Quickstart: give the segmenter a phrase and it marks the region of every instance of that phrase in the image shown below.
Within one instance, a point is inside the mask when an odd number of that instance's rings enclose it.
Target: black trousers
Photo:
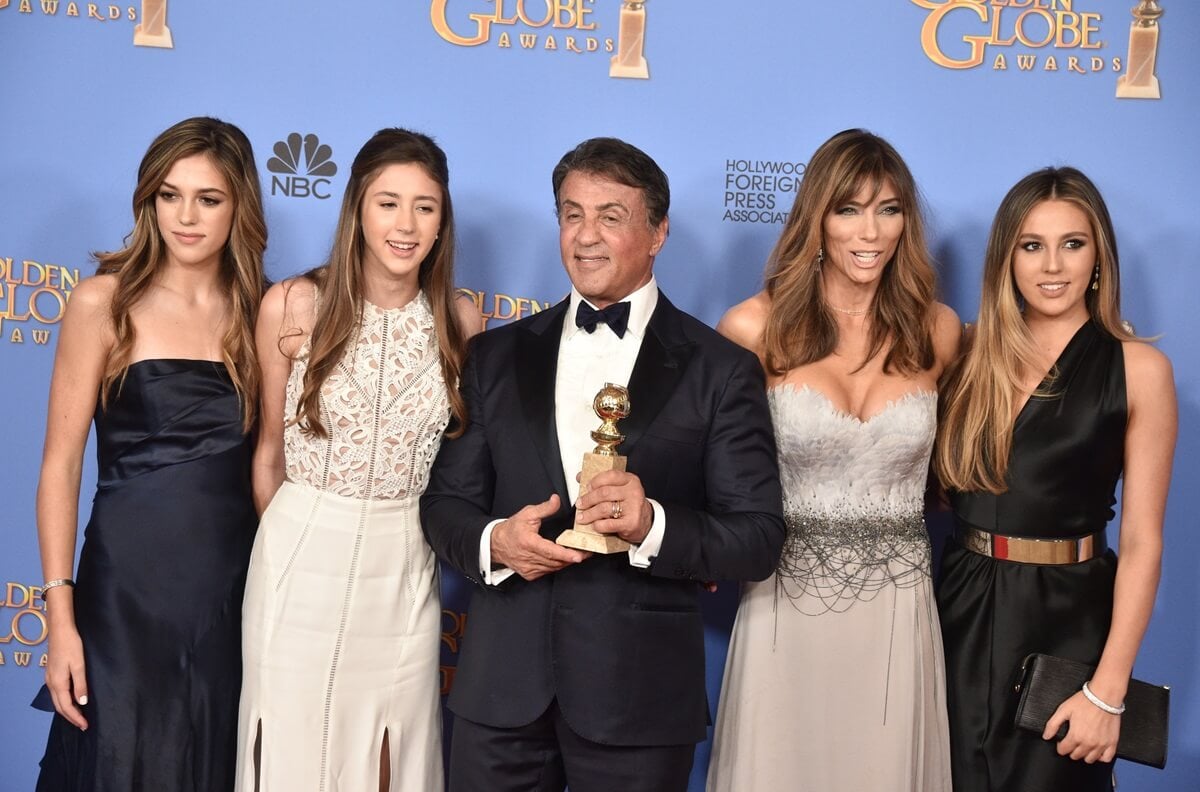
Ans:
[[[555,700],[542,715],[530,724],[515,728],[497,728],[475,723],[459,717],[455,717],[451,746],[449,792],[561,792],[568,784],[571,792],[686,792],[695,748],[694,744],[663,746],[609,746],[587,740],[571,730]]]

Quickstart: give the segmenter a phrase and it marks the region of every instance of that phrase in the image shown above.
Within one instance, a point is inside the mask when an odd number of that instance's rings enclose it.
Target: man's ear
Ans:
[[[650,249],[651,255],[657,255],[660,251],[666,240],[669,234],[669,218],[665,216],[658,226],[653,229],[654,241]]]

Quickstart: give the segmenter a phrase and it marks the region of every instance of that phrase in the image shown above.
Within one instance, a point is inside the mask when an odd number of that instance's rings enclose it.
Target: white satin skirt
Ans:
[[[238,792],[254,792],[256,768],[262,792],[360,792],[379,789],[381,751],[386,733],[390,764],[390,791],[441,792],[443,785],[439,683],[440,607],[436,560],[420,529],[417,500],[370,501],[339,496],[285,481],[263,515],[251,557],[243,614],[244,679],[240,702],[237,783]],[[255,741],[260,744],[260,760],[255,761]]]

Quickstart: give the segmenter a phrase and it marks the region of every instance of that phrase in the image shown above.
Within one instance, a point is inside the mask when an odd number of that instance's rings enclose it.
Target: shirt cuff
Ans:
[[[504,521],[503,519],[496,519],[487,524],[481,536],[479,552],[479,563],[482,579],[486,585],[497,586],[513,574],[513,570],[505,567],[492,569],[490,545],[491,536],[496,525]]]
[[[663,508],[657,501],[647,498],[647,502],[651,505],[653,512],[652,526],[640,545],[631,545],[628,551],[629,562],[633,567],[642,568],[648,568],[660,551],[665,531],[666,523],[665,512]]]

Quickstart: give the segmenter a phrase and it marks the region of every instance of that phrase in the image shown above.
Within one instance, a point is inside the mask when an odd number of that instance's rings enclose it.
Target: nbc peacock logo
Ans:
[[[297,198],[314,197],[321,200],[330,198],[330,179],[337,174],[337,165],[332,160],[332,147],[320,142],[317,135],[310,133],[302,136],[299,132],[293,132],[284,140],[277,141],[273,148],[274,155],[267,161],[267,169],[273,174],[271,178],[271,194]]]

